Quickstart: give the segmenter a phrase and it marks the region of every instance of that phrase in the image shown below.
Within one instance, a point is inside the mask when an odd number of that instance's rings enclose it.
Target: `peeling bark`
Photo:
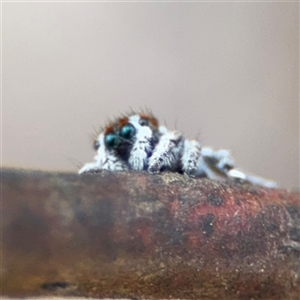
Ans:
[[[299,299],[300,269],[300,210],[299,195],[278,189],[269,189],[248,185],[218,182],[206,179],[191,179],[171,172],[158,175],[130,172],[88,174],[80,176],[76,174],[4,169],[2,173],[2,294],[8,296],[65,295],[100,297],[226,299]]]

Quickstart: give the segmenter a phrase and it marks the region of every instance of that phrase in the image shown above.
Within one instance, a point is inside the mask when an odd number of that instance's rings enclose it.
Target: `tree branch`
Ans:
[[[290,193],[285,190],[260,188],[254,186],[218,182],[206,179],[191,179],[178,174],[166,173],[159,175],[131,172],[88,174],[84,175],[3,169],[2,174],[2,239],[3,243],[2,294],[8,296],[68,295],[100,297],[126,297],[228,299],[298,299],[300,279],[300,211],[299,194]]]

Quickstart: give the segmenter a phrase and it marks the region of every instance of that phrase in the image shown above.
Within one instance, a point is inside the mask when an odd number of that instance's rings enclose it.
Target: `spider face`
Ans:
[[[154,116],[145,114],[133,114],[131,115],[119,118],[107,125],[94,142],[94,148],[97,152],[95,159],[102,164],[97,166],[101,169],[105,169],[114,170],[114,166],[115,162],[122,163],[124,169],[143,170],[147,170],[148,166],[148,158],[152,156],[153,151],[159,140],[160,134],[157,120]]]
[[[103,129],[94,142],[94,148],[96,152],[95,162],[86,164],[79,170],[79,174],[89,172],[96,172],[100,170],[105,169],[112,171],[125,170],[133,170],[140,171],[145,170],[151,173],[159,173],[165,170],[173,172],[183,173],[191,177],[206,177],[219,180],[232,179],[240,181],[245,181],[264,186],[271,187],[277,186],[274,182],[269,181],[253,176],[246,175],[242,172],[235,169],[233,160],[228,150],[220,150],[216,151],[210,148],[201,148],[199,141],[185,139],[183,135],[177,131],[170,131],[164,127],[159,125],[157,119],[151,114],[142,113],[138,114],[134,113],[120,117],[111,122]]]

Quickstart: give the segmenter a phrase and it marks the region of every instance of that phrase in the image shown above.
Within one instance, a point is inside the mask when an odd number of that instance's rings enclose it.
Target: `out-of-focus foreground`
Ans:
[[[159,175],[131,172],[88,174],[81,176],[68,173],[50,173],[4,169],[2,175],[2,236],[2,292],[4,296],[16,297],[33,296],[87,296],[99,298],[132,298],[231,299],[276,299],[295,300],[299,297],[300,263],[299,257],[300,245],[300,211],[299,194],[290,193],[285,190],[260,188],[255,186],[220,182],[204,179],[191,179],[178,174],[166,173]]]

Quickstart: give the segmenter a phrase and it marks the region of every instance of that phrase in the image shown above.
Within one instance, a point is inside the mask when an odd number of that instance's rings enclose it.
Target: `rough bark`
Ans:
[[[286,190],[268,189],[247,185],[223,183],[205,179],[191,179],[178,174],[165,173],[161,175],[151,175],[144,173],[126,172],[114,173],[104,172],[79,176],[75,174],[3,169],[2,174],[2,294],[8,296],[68,295],[99,297],[226,299],[299,299],[300,269],[300,211],[299,194],[290,193]]]

